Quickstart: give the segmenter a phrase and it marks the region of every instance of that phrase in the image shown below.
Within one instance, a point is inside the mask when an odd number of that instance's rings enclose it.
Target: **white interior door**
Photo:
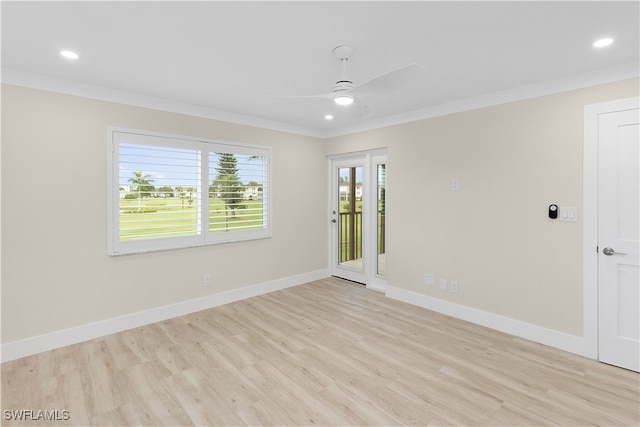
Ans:
[[[639,166],[640,162],[640,109],[634,109],[598,115],[598,340],[598,359],[604,362],[636,371],[640,371],[640,286],[639,239],[640,211],[639,206],[640,184]]]

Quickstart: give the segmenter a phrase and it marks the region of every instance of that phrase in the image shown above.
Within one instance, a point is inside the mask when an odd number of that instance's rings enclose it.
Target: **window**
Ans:
[[[271,149],[263,147],[133,131],[111,129],[109,133],[109,204],[108,251],[110,255],[120,255],[271,237],[269,164]]]

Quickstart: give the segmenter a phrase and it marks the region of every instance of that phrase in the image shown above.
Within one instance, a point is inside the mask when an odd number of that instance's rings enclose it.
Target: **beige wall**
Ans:
[[[327,267],[326,204],[326,155],[388,147],[387,256],[389,285],[453,302],[581,337],[582,333],[581,223],[550,222],[546,216],[548,204],[582,207],[582,125],[584,105],[639,95],[639,80],[635,79],[450,115],[322,141],[318,139],[204,119],[6,85],[2,88],[2,343],[9,342]],[[107,125],[273,146],[273,239],[112,258],[106,255],[106,165]],[[424,272],[461,283],[457,296],[422,284]],[[202,287],[202,274],[212,273],[213,287]],[[452,177],[460,180],[460,191],[449,190]]]
[[[2,337],[4,343],[238,288],[326,268],[326,164],[322,140],[279,132],[13,86],[2,85]],[[273,150],[273,235],[271,239],[113,258],[107,256],[106,227],[107,126],[114,126],[270,146]],[[202,286],[202,275],[211,272],[213,284],[209,289]]]
[[[582,222],[571,223],[548,220],[546,212],[549,204],[578,207],[580,219],[582,203],[582,175],[583,107],[588,104],[635,96],[639,93],[638,79],[625,81],[516,102],[330,139],[326,145],[326,154],[333,154],[388,146],[387,235],[388,285],[457,303],[576,336],[582,336]],[[424,273],[459,282],[459,294],[455,295],[422,284]],[[450,191],[451,178],[459,179],[460,191]]]

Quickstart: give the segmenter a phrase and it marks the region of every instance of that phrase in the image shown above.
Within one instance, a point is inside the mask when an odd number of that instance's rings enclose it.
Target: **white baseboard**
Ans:
[[[387,287],[385,296],[404,302],[483,326],[513,335],[522,338],[576,354],[584,355],[584,338],[535,325],[473,308],[394,287]]]
[[[327,268],[306,273],[274,280],[237,289],[168,305],[88,324],[3,344],[0,353],[0,361],[4,362],[104,336],[180,316],[237,301],[329,277]]]

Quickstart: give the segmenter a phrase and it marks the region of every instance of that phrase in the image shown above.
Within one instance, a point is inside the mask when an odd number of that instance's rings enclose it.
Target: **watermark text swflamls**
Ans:
[[[60,410],[56,409],[44,410],[22,409],[16,410],[4,410],[3,413],[4,419],[8,421],[12,420],[15,421],[66,421],[70,419],[70,412],[67,410]]]

